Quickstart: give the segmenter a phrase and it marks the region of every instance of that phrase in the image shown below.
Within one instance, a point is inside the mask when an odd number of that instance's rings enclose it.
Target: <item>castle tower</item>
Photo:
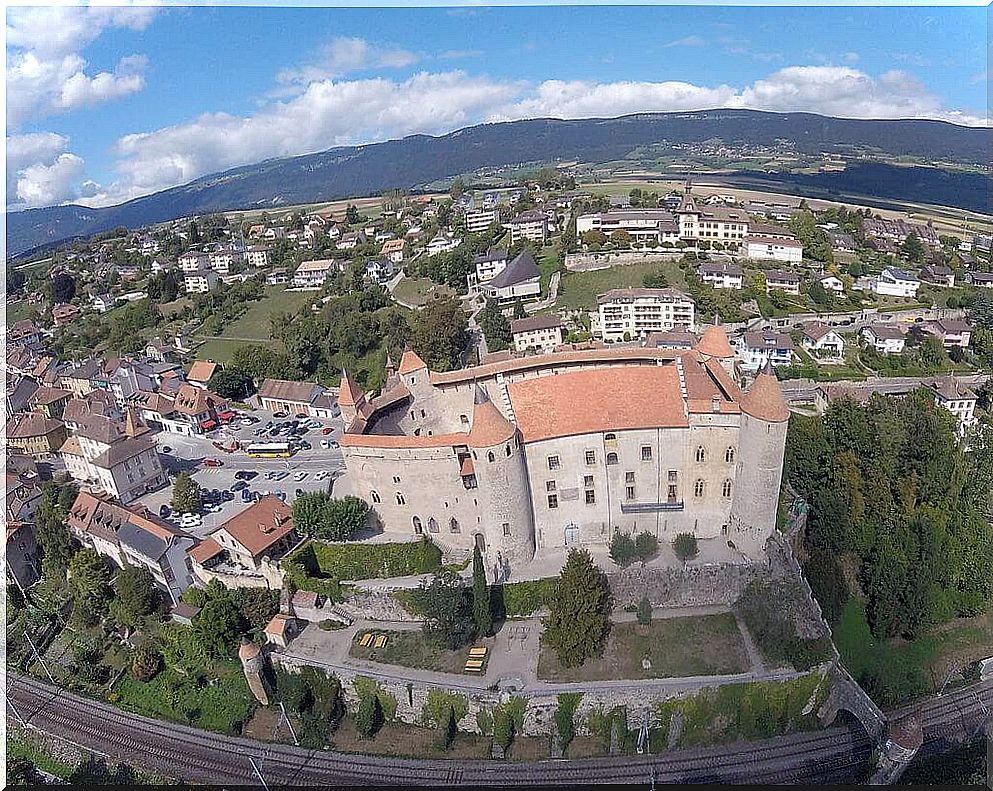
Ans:
[[[361,408],[365,403],[366,398],[364,393],[347,371],[342,370],[340,389],[337,402],[346,428],[354,420]]]
[[[738,457],[728,537],[738,549],[754,559],[761,558],[766,541],[775,529],[787,430],[790,413],[771,365],[766,365],[741,399],[741,422]]]
[[[253,696],[264,705],[269,705],[268,696],[262,676],[264,665],[264,658],[260,647],[243,635],[238,653],[245,676]]]
[[[482,388],[476,385],[471,425],[467,443],[473,452],[483,530],[475,540],[484,552],[487,567],[492,569],[497,560],[526,562],[534,556],[535,541],[526,462],[517,427],[507,419]]]
[[[419,390],[423,390],[424,386],[429,385],[427,365],[413,349],[407,348],[403,353],[397,374],[402,382],[412,394]]]
[[[706,328],[700,341],[695,348],[701,354],[704,361],[710,358],[716,359],[721,366],[730,376],[734,377],[735,353],[730,344],[726,331],[715,315],[715,322]]]

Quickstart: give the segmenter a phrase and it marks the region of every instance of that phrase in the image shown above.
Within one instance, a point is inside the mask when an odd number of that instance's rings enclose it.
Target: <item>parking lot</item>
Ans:
[[[320,440],[337,441],[344,429],[341,420],[318,419],[322,427],[306,431],[300,438],[310,443],[311,447],[298,450],[289,458],[251,458],[242,450],[227,453],[217,448],[213,442],[228,446],[233,442],[249,443],[285,441],[285,437],[257,436],[253,433],[269,423],[284,422],[295,418],[273,418],[272,413],[255,410],[248,413],[260,421],[251,425],[236,423],[216,429],[203,435],[192,437],[163,432],[156,436],[163,465],[172,476],[184,471],[188,472],[204,491],[230,491],[237,481],[238,472],[256,473],[247,483],[248,492],[283,494],[287,503],[291,505],[298,492],[329,491],[335,476],[345,469],[340,448],[321,448]],[[204,511],[200,526],[185,529],[200,539],[249,506],[252,501],[243,501],[240,491],[234,491],[233,499],[217,503],[219,507]],[[141,498],[140,502],[155,514],[172,500],[172,485]],[[209,466],[206,460],[218,460],[221,466]],[[328,435],[321,432],[328,428],[333,429]]]

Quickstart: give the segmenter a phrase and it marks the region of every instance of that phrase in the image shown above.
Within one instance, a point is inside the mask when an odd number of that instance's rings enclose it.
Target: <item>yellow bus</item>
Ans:
[[[246,448],[246,452],[249,457],[256,458],[288,458],[292,456],[294,451],[291,447],[289,443],[281,442],[273,443],[255,443],[251,444]]]

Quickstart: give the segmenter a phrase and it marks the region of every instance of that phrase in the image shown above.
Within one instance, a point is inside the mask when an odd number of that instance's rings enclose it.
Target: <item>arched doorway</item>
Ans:
[[[486,550],[485,539],[482,533],[475,533],[474,536],[474,543],[475,547],[479,549],[481,553],[485,554]]]
[[[565,547],[577,546],[579,542],[579,526],[573,523],[570,523],[566,525],[564,532],[565,536]]]

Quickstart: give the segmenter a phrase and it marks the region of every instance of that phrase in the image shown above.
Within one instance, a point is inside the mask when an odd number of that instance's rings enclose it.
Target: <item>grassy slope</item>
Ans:
[[[665,272],[671,287],[685,289],[686,283],[684,274],[675,262],[656,263],[658,262],[617,266],[606,269],[584,272],[570,272],[563,275],[556,304],[559,309],[595,308],[597,295],[614,288],[641,287],[643,278],[661,268]]]

